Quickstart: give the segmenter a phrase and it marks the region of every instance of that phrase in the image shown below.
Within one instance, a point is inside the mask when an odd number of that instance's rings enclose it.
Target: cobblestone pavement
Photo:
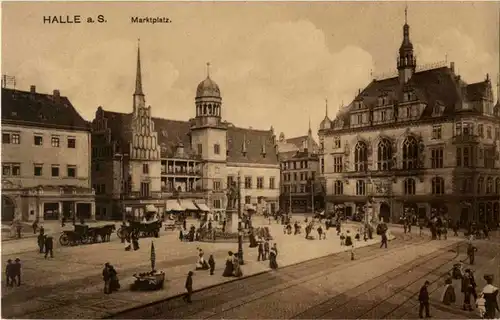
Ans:
[[[21,258],[23,266],[22,286],[14,288],[3,287],[2,294],[3,317],[14,318],[26,317],[59,318],[95,318],[125,309],[131,305],[139,305],[177,294],[183,291],[185,276],[188,271],[193,269],[197,258],[197,247],[202,248],[206,254],[214,254],[217,264],[216,271],[219,275],[214,277],[200,275],[197,280],[200,288],[221,283],[228,280],[220,276],[228,250],[237,250],[237,243],[207,243],[199,242],[187,243],[179,241],[177,232],[163,231],[161,237],[154,239],[140,239],[141,250],[125,253],[123,245],[116,239],[110,242],[70,247],[56,246],[53,259],[46,259],[37,252],[35,243],[28,252],[24,246],[19,253],[19,247],[11,247],[8,251],[2,250],[2,261],[4,265],[7,259]],[[334,232],[329,232],[327,240],[306,240],[303,235],[284,235],[281,225],[273,223],[269,226],[280,251],[280,264],[287,265],[349,249],[340,245],[340,241]],[[148,271],[150,264],[150,246],[152,240],[155,244],[157,269],[166,272],[167,284],[164,290],[152,293],[132,293],[127,288],[133,282],[133,273]],[[123,290],[111,296],[103,296],[101,270],[106,261],[112,263],[118,271]],[[269,270],[267,263],[257,261],[257,249],[248,249],[248,244],[244,244],[245,259],[248,261],[243,270],[248,275]],[[361,241],[355,245],[359,247],[379,242],[378,238],[367,242]]]
[[[442,319],[477,318],[477,313],[462,311],[460,307],[463,298],[460,293],[460,283],[454,281],[458,301],[453,305],[445,306],[440,302],[445,276],[454,263],[465,259],[465,248],[462,242],[457,253],[458,240],[429,241],[420,237],[408,238],[398,237],[391,245],[389,250],[367,247],[358,250],[359,260],[347,261],[346,255],[337,255],[315,260],[242,280],[234,283],[225,284],[198,292],[193,295],[193,303],[188,305],[179,298],[170,299],[163,302],[117,314],[113,318],[170,318],[211,319],[275,318],[292,319],[331,318],[335,319],[358,318],[372,318],[410,319],[418,318],[418,291],[426,280],[431,282],[429,289],[431,296],[431,313],[433,317]],[[486,283],[482,277],[485,273],[494,273],[497,284],[500,276],[499,263],[500,244],[495,241],[475,241],[478,248],[475,266],[470,266],[475,272],[479,291]]]

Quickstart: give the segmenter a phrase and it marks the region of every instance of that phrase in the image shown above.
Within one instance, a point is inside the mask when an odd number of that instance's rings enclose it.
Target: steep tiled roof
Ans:
[[[312,150],[317,150],[319,147],[316,141],[311,137],[307,135],[303,135],[305,136],[302,136],[286,139],[286,142],[292,144],[296,146],[299,150],[303,148],[303,144],[305,140],[308,144],[308,145],[312,146]]]
[[[289,143],[285,141],[278,141],[277,144],[279,154],[291,152],[295,153],[295,152],[299,151],[299,149],[295,144]]]
[[[272,131],[268,130],[257,130],[228,126],[227,135],[228,153],[227,162],[246,163],[273,164],[279,164],[274,145],[274,137]],[[196,153],[191,146],[190,131],[190,121],[182,121],[159,118],[153,118],[155,130],[158,134],[158,142],[161,148],[161,157],[173,157],[176,153],[177,147],[181,142],[184,147],[184,155],[194,157]],[[126,131],[132,115],[108,111],[104,111],[104,117],[108,119],[108,128],[110,128],[113,140],[120,140],[126,144],[126,138],[124,134]],[[243,142],[246,141],[245,148],[247,153],[243,153]]]
[[[279,162],[277,153],[275,149],[275,139],[271,130],[260,130],[241,128],[229,126],[227,132],[228,155],[227,162],[244,163],[272,164],[277,165]],[[245,144],[246,154],[242,152],[244,143]],[[265,156],[263,153],[265,150]]]
[[[422,115],[422,118],[431,117],[434,107],[438,103],[445,107],[443,115],[449,115],[454,113],[456,105],[463,100],[470,101],[474,101],[486,94],[489,84],[485,81],[468,85],[457,77],[451,69],[447,67],[441,67],[414,73],[407,85],[401,86],[398,77],[394,77],[381,80],[373,80],[365,89],[360,92],[349,106],[349,111],[353,110],[354,106],[354,101],[362,100],[365,108],[375,107],[378,103],[378,99],[382,94],[386,94],[389,100],[393,102],[401,101],[403,96],[403,91],[407,88],[414,91],[418,99],[423,102],[428,104]],[[336,120],[340,119],[344,121],[344,126],[349,126],[349,112],[343,112],[338,115]],[[464,89],[465,96],[462,96],[462,86]]]
[[[76,130],[90,130],[90,124],[84,120],[71,103],[67,97],[63,96],[56,97],[53,95],[2,88],[2,120],[33,126],[42,126],[56,128],[62,128]]]

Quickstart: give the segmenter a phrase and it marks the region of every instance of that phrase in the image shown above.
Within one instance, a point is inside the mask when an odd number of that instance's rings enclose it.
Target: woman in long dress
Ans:
[[[228,258],[227,256],[225,268],[223,272],[223,277],[232,277],[233,275],[234,268],[233,263],[233,254],[230,250],[228,253]]]
[[[252,248],[257,247],[258,245],[258,243],[257,243],[254,230],[251,230],[249,237],[250,242],[249,247]]]
[[[239,259],[237,254],[236,254],[234,255],[233,256],[233,262],[234,270],[233,270],[235,278],[236,277],[242,277],[243,275],[240,264],[239,263]]]
[[[270,250],[270,256],[269,254],[270,263],[270,268],[272,269],[276,269],[278,268],[277,259],[278,252],[276,244],[276,242]]]
[[[499,289],[493,285],[493,275],[485,275],[484,278],[488,284],[483,288],[482,294],[484,298],[485,302],[485,314],[484,318],[489,319],[496,319],[496,311],[500,311],[497,298],[498,300]]]
[[[455,302],[456,301],[456,297],[454,288],[452,284],[452,280],[453,279],[449,278],[445,280],[445,285],[442,296],[441,295],[441,300],[445,305],[449,305]]]

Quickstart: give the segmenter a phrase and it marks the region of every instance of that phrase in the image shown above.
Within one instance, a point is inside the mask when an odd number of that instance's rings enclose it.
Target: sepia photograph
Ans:
[[[500,317],[500,26],[500,1],[487,1],[1,1],[1,253],[4,272],[1,283],[1,319],[309,319],[495,319]]]

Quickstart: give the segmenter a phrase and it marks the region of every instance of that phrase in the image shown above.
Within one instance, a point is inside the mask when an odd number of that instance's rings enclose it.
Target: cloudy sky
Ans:
[[[183,120],[194,116],[194,98],[196,87],[206,76],[206,63],[211,62],[211,77],[219,84],[223,97],[223,117],[238,126],[268,129],[272,124],[278,133],[282,131],[289,137],[307,133],[309,115],[315,132],[325,113],[325,98],[329,98],[329,115],[335,114],[341,102],[349,103],[358,89],[363,87],[371,80],[370,69],[374,76],[395,71],[397,52],[401,42],[405,2],[364,3],[330,2],[229,3],[225,2],[143,2],[7,3],[2,4],[2,73],[15,76],[18,89],[27,90],[34,83],[40,92],[50,92],[56,88],[69,97],[85,119],[92,120],[99,104],[110,111],[131,112],[134,84],[137,42],[140,37],[144,91],[155,116]],[[463,79],[469,83],[481,81],[488,72],[496,85],[499,62],[499,6],[496,2],[464,3],[408,2],[408,22],[419,65],[445,60],[454,62]],[[107,22],[102,24],[43,24],[43,16],[53,15],[94,17],[103,14]],[[171,18],[171,24],[131,24],[132,16],[157,16]]]

